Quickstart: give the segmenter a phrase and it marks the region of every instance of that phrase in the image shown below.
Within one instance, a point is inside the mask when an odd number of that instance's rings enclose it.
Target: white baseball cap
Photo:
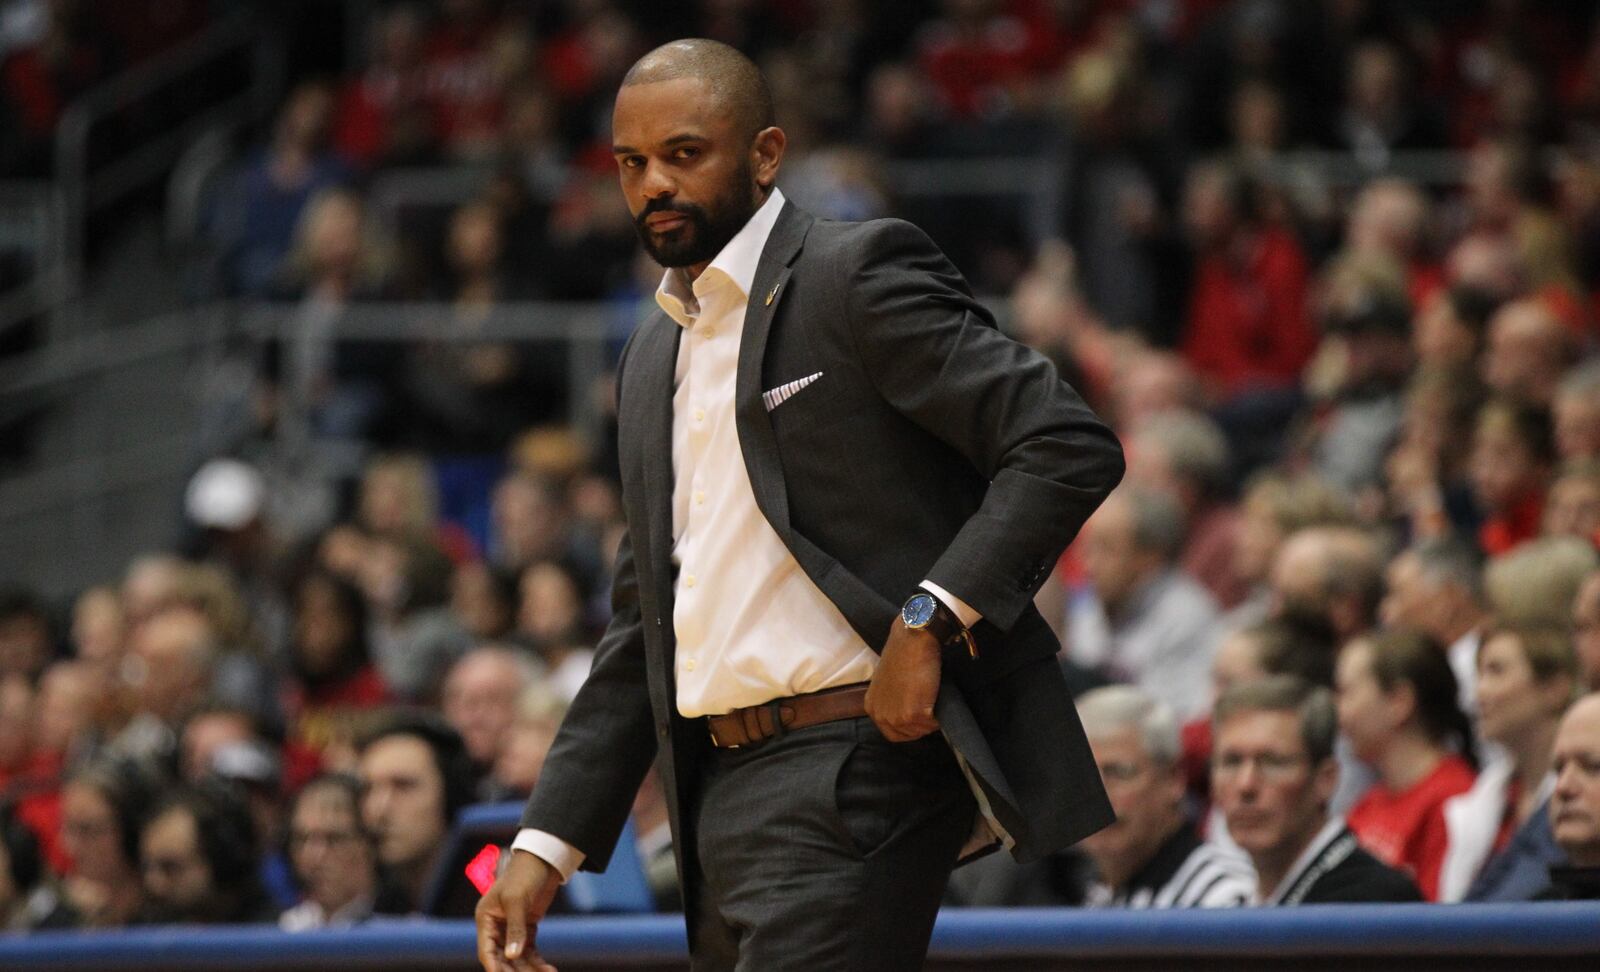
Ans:
[[[265,496],[265,484],[261,473],[249,464],[233,459],[213,459],[204,464],[190,480],[184,497],[187,516],[200,527],[237,531],[247,525],[260,514]]]

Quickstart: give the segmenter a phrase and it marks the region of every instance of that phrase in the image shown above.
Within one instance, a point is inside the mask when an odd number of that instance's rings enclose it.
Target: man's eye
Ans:
[[[690,159],[698,155],[698,150],[692,147],[679,147],[674,154],[675,158],[682,160]]]

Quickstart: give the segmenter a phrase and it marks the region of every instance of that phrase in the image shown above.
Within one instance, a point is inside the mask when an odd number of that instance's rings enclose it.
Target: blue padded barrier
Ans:
[[[1568,961],[1560,967],[1600,968],[1600,902],[1526,905],[1425,905],[1325,906],[1267,910],[1124,912],[1047,909],[948,910],[941,914],[930,955],[930,967],[1046,968],[1051,960],[1128,961],[1170,959],[1177,968],[1202,960],[1282,959],[1286,969],[1312,961],[1400,956],[1439,956],[1454,968],[1454,956],[1478,969],[1500,956],[1503,968],[1526,968],[1528,958]],[[466,921],[397,920],[347,930],[285,934],[269,928],[165,928],[93,933],[55,933],[0,937],[0,969],[117,972],[168,970],[271,970],[275,972],[475,968],[472,926]],[[552,917],[540,927],[539,944],[547,959],[583,968],[682,967],[685,951],[685,932],[678,916]]]

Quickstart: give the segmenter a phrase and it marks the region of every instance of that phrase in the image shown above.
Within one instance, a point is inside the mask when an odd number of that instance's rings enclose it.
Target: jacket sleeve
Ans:
[[[1122,478],[1124,463],[1120,443],[1044,356],[1000,333],[989,313],[971,295],[957,270],[921,230],[900,220],[882,220],[862,225],[862,243],[841,249],[839,279],[848,281],[848,314],[859,357],[881,396],[902,414],[961,453],[991,483],[980,505],[926,577],[968,603],[1002,631],[1011,628],[1087,518]]]

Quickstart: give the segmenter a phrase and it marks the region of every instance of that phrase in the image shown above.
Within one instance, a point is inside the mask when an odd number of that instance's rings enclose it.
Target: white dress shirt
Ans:
[[[785,201],[777,189],[694,281],[681,269],[667,269],[656,295],[657,303],[682,328],[674,378],[672,441],[672,559],[677,569],[674,593],[676,703],[681,715],[692,718],[870,680],[878,656],[806,574],[758,508],[740,446],[735,419],[735,386],[745,314],[760,257]],[[512,846],[537,854],[568,878],[582,862],[583,854],[552,835],[526,828]],[[946,603],[968,626],[976,622],[978,613],[946,591],[926,582],[922,585]]]

